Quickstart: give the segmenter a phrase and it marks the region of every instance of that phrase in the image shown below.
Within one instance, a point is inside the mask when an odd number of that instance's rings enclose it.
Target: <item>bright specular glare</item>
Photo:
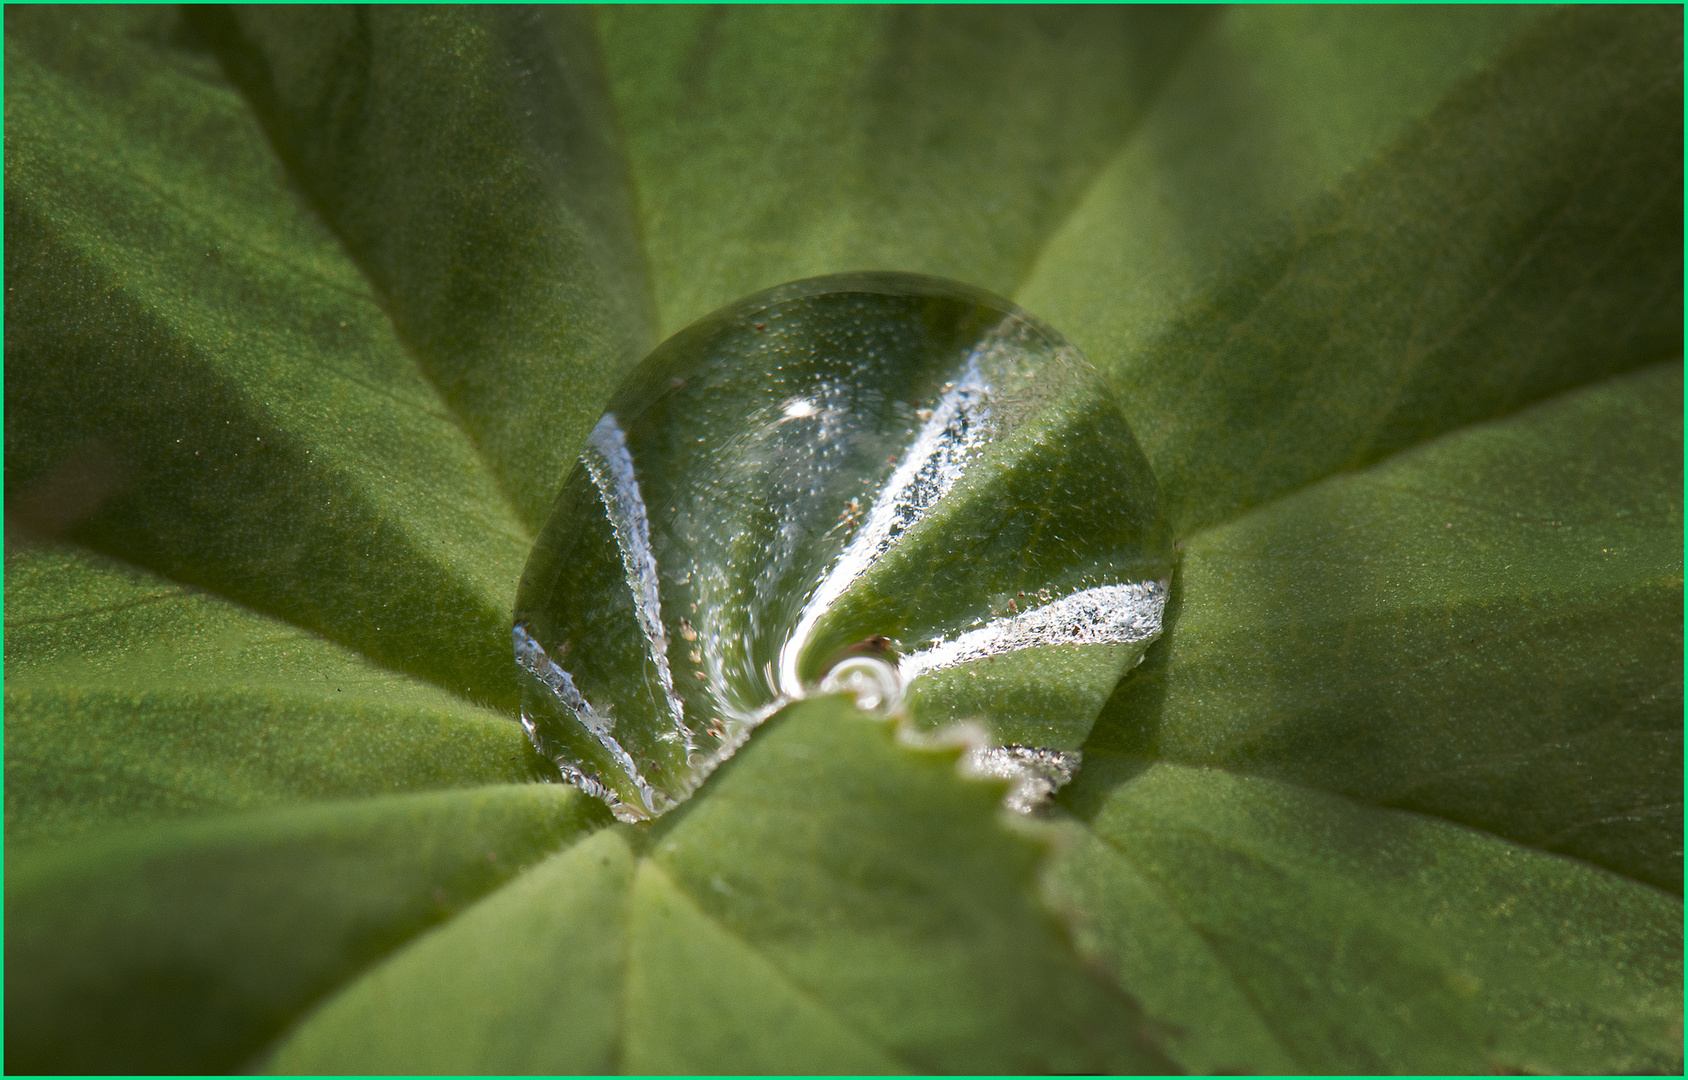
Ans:
[[[569,781],[606,800],[622,820],[648,819],[678,804],[780,707],[814,693],[849,693],[863,709],[905,715],[924,730],[972,720],[1013,760],[1060,761],[1066,777],[1104,699],[1159,632],[1172,556],[1150,469],[1102,379],[1073,345],[1010,303],[963,284],[912,274],[871,273],[808,279],[755,295],[700,320],[655,349],[614,397],[561,491],[522,576],[513,630],[527,732]]]

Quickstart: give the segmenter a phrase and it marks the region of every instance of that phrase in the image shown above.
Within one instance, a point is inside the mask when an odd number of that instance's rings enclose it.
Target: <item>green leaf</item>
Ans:
[[[6,1068],[13,1072],[233,1072],[315,1000],[416,933],[449,917],[545,854],[606,819],[601,805],[569,787],[526,784],[454,792],[382,797],[116,832],[80,845],[8,857],[6,888]]]
[[[1213,30],[1046,250],[1018,300],[1063,331],[1119,384],[1122,403],[1155,470],[1176,532],[1214,523],[1336,471],[1362,466],[1462,424],[1488,419],[1583,382],[1665,359],[1682,349],[1682,17],[1670,8],[1562,9],[1541,16],[1523,8],[1472,8],[1433,19],[1407,9],[1392,15],[1363,8],[1235,9]]]
[[[249,111],[202,54],[155,48],[116,32],[93,13],[68,19],[46,12],[21,15],[7,35],[6,154],[6,490],[17,517],[39,530],[85,542],[326,634],[381,661],[486,700],[515,702],[506,621],[529,538],[511,513],[458,421],[401,347],[375,293],[287,181]]]
[[[6,11],[6,235],[7,1067],[13,1071],[227,1071],[256,1068],[686,1070],[1679,1071],[1681,1066],[1681,12],[1669,9],[625,9],[545,13],[18,8]],[[620,375],[658,337],[747,292],[794,278],[869,268],[940,273],[1012,296],[1085,350],[1116,384],[1184,549],[1163,638],[1113,696],[1054,822],[1001,826],[997,787],[957,781],[950,756],[903,747],[835,702],[802,707],[765,728],[687,804],[655,826],[605,828],[602,808],[562,787],[526,785],[509,617],[531,536]],[[1043,696],[1053,724],[1083,727],[1055,663],[1001,673],[988,705]]]
[[[1374,808],[1280,782],[1162,763],[1116,785],[1095,809],[1091,834],[1075,844],[1054,872],[1053,888],[1078,916],[1088,948],[1141,997],[1152,1018],[1183,1028],[1171,1044],[1177,1059],[1192,1070],[1463,1073],[1672,1072],[1682,1059],[1682,921],[1680,899],[1580,863],[1536,852],[1434,819]],[[1190,972],[1189,981],[1160,978],[1167,969]]]
[[[1545,849],[1575,855],[1680,894],[1682,886],[1682,367],[1675,362],[1590,387],[1508,418],[1445,437],[1364,472],[1341,476],[1189,538],[1185,546],[1177,632],[1112,699],[1086,752],[1221,766],[1444,817]]]
[[[787,281],[832,272],[885,269],[945,275],[1012,297],[1045,239],[1080,197],[1209,13],[1199,9],[1026,8],[968,11],[844,6],[804,9],[771,6],[605,9],[599,17],[605,65],[626,135],[663,336],[740,296]]]
[[[14,549],[6,562],[6,841],[14,846],[143,820],[306,800],[522,781],[544,766],[518,729],[499,714],[474,707],[421,680],[396,674],[307,631],[65,544]]]
[[[396,327],[479,447],[529,530],[537,529],[618,375],[655,343],[627,171],[591,32],[591,15],[569,8],[534,9],[517,16],[495,10],[219,8],[189,8],[191,21],[219,50],[294,174],[382,296]]]
[[[375,968],[320,1010],[283,1045],[269,1067],[280,1072],[659,1072],[1162,1071],[1168,1064],[1142,1043],[1138,1010],[1076,962],[1030,887],[1042,845],[1005,830],[993,813],[1003,788],[955,777],[956,750],[916,753],[894,743],[891,729],[836,697],[795,705],[773,720],[686,805],[649,832],[618,827],[555,857],[537,871]]]

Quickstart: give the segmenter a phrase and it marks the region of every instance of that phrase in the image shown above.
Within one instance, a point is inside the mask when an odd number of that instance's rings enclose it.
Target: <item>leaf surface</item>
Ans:
[[[1667,359],[1681,351],[1682,14],[1675,10],[1469,8],[1434,20],[1409,10],[1240,8],[1214,27],[1046,250],[1017,300],[1052,322],[1117,380],[1122,403],[1161,483],[1173,529],[1183,535],[1338,471],[1360,467],[1459,425],[1491,418],[1592,379]]]
[[[831,272],[889,269],[947,275],[1010,297],[1046,238],[1131,126],[1207,15],[1202,9],[1038,8],[994,10],[778,6],[731,8],[608,8],[599,16],[606,71],[626,136],[663,337],[740,296],[787,281]]]
[[[505,716],[470,705],[424,681],[392,672],[310,632],[66,544],[42,544],[9,552],[6,563],[6,839],[10,845],[57,839],[148,819],[252,808],[276,803],[391,794],[398,791],[520,782],[543,768],[518,726]]]
[[[6,1069],[11,1072],[233,1072],[313,1001],[417,932],[450,916],[543,854],[607,819],[600,805],[568,787],[526,784],[414,795],[388,796],[118,831],[81,845],[8,856],[6,889]]]
[[[1089,761],[1106,754],[1226,767],[1445,817],[1542,848],[1574,855],[1678,893],[1682,885],[1682,368],[1674,362],[1580,390],[1506,419],[1450,435],[1364,472],[1341,476],[1189,538],[1181,567],[1183,596],[1174,635],[1116,692],[1085,751]]]
[[[91,12],[23,14],[7,34],[6,157],[7,312],[6,492],[18,518],[50,536],[70,535],[173,577],[203,585],[474,697],[514,704],[507,621],[528,539],[457,420],[403,350],[373,291],[287,180],[252,116],[204,54],[158,45]]]
[[[561,855],[368,973],[302,1025],[269,1065],[276,1071],[728,1071],[1162,1071],[1167,1063],[1144,1043],[1136,1007],[1079,965],[1034,893],[1041,843],[1011,834],[995,817],[1001,784],[963,781],[954,775],[955,751],[915,753],[894,743],[890,729],[835,697],[792,706],[710,779],[696,798],[648,832],[617,827]]]
[[[427,376],[460,417],[529,531],[537,529],[618,376],[656,342],[626,167],[587,12],[572,8],[391,9],[346,7],[337,9],[208,7],[188,9],[194,25],[213,43],[314,204],[365,272]]]
[[[1181,1028],[1174,1055],[1191,1070],[1272,1070],[1306,1072],[1533,1073],[1675,1071],[1682,1057],[1680,899],[1578,862],[1519,847],[1488,835],[1418,815],[1369,807],[1268,779],[1158,762],[1114,787],[1093,808],[1090,829],[1053,871],[1053,889],[1077,911],[1086,946],[1140,995],[1152,1018]],[[1167,964],[1194,973],[1189,983],[1163,979]]]

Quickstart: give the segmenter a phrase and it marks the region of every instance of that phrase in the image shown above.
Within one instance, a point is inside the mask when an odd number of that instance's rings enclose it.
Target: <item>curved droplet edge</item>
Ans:
[[[708,324],[725,315],[746,315],[766,311],[778,305],[819,295],[848,294],[943,297],[996,308],[1036,328],[1053,343],[1076,349],[1049,325],[1007,298],[962,281],[908,271],[874,271],[862,270],[817,276],[784,283],[741,298],[700,317],[671,336],[671,340],[702,324]]]

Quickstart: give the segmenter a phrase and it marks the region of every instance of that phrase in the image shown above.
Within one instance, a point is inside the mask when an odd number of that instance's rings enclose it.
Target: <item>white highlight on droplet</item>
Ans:
[[[656,814],[656,793],[640,774],[632,757],[611,734],[614,723],[613,718],[597,710],[584,698],[568,672],[548,656],[546,649],[519,623],[513,629],[514,657],[519,666],[548,688],[582,727],[596,738],[636,787],[649,813]],[[626,809],[613,792],[584,774],[576,765],[558,761],[567,779],[611,804],[612,812],[624,820],[639,820],[648,814],[625,815]],[[524,716],[523,725],[531,730],[531,721]]]
[[[990,437],[989,388],[979,370],[979,358],[989,347],[983,342],[971,352],[963,378],[945,392],[884,487],[878,493],[861,528],[805,606],[794,630],[780,650],[779,692],[795,699],[804,695],[797,664],[817,623],[830,607],[872,564],[954,487],[975,451]]]
[[[668,640],[661,616],[658,568],[651,544],[649,520],[626,437],[613,412],[604,414],[587,439],[590,452],[581,456],[612,523],[639,624],[644,634],[672,719],[671,731],[657,736],[667,741],[683,743],[689,751],[695,748],[693,737],[684,720],[684,708],[676,690],[668,659]]]
[[[1016,615],[1000,618],[950,640],[941,639],[929,648],[902,658],[898,669],[905,684],[929,673],[997,655],[1045,645],[1093,645],[1126,644],[1151,640],[1160,633],[1167,592],[1167,583],[1150,581],[1096,587],[1078,592]]]
[[[783,403],[782,412],[787,419],[797,419],[814,416],[820,412],[819,408],[812,400],[801,397],[792,397]]]

